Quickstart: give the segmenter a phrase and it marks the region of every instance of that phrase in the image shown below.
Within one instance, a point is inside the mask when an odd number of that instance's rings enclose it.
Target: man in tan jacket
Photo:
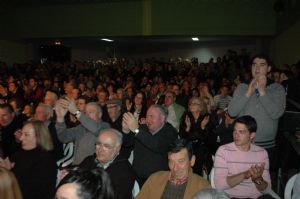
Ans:
[[[140,192],[135,199],[190,199],[199,191],[203,189],[211,187],[208,181],[205,180],[201,177],[193,173],[191,168],[194,164],[195,160],[195,156],[192,153],[192,148],[191,144],[182,139],[177,139],[170,147],[168,155],[168,163],[170,171],[160,171],[155,173],[150,176],[143,186]]]

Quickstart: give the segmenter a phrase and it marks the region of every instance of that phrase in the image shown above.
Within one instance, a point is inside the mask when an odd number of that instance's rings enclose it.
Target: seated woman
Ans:
[[[20,190],[19,185],[13,173],[6,169],[2,167],[0,167],[0,198],[11,199],[22,199],[21,191]]]
[[[51,151],[53,150],[53,145],[50,134],[47,129],[42,122],[38,121],[30,121],[25,123],[22,129],[20,140],[21,142],[22,150],[18,151],[12,155],[11,160],[7,159],[4,160],[0,158],[0,166],[4,167],[11,170],[15,174],[20,186],[24,199],[49,199],[53,198],[55,191],[56,176],[57,174],[56,161],[54,155]]]
[[[205,164],[209,171],[212,166],[212,162],[211,158],[212,152],[212,146],[215,145],[215,140],[214,135],[211,131],[210,122],[210,115],[207,111],[206,105],[202,98],[198,97],[192,97],[189,101],[188,107],[188,111],[182,116],[182,121],[181,121],[179,133],[180,137],[193,142],[193,152],[196,157],[196,161],[193,168],[194,172],[200,175],[202,174],[203,165]]]
[[[56,194],[56,199],[113,199],[114,195],[110,179],[107,173],[101,168],[90,170],[84,170],[80,169],[76,170],[71,170],[68,175],[63,178],[58,187]]]

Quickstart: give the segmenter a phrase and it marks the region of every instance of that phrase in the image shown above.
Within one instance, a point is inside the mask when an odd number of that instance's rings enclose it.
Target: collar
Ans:
[[[116,157],[108,162],[104,164],[102,164],[97,158],[97,156],[94,161],[95,161],[97,167],[103,168],[105,170],[106,169],[112,164]]]
[[[181,179],[172,179],[171,172],[169,172],[168,181],[171,182],[172,185],[177,186],[181,185],[187,182],[189,178],[190,174],[191,175],[192,170],[190,167],[188,174],[185,178]]]

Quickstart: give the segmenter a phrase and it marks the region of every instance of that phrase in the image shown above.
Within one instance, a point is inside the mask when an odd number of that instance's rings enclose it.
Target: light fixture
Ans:
[[[63,43],[59,40],[55,40],[54,43],[54,45],[58,45],[58,46],[62,44]]]
[[[113,42],[113,40],[105,38],[100,39],[103,41],[112,42]]]
[[[195,41],[199,41],[199,38],[197,37],[192,37],[192,40]]]

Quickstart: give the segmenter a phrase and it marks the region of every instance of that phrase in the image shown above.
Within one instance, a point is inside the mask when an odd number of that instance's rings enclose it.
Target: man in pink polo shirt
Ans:
[[[229,194],[231,198],[257,198],[269,192],[271,183],[269,171],[269,161],[267,152],[262,148],[251,143],[256,134],[257,124],[253,117],[247,115],[237,118],[234,124],[233,136],[234,142],[220,146],[216,153],[214,166],[215,170],[215,184],[217,189],[222,189]]]

